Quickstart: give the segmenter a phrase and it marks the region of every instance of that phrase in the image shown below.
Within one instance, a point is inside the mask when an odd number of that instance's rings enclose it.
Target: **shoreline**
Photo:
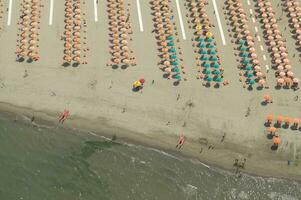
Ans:
[[[232,159],[233,155],[238,155],[242,152],[235,152],[230,149],[215,149],[208,153],[204,150],[205,153],[199,154],[194,150],[201,144],[189,137],[181,151],[177,151],[170,146],[156,140],[150,135],[143,135],[141,136],[139,132],[132,132],[131,130],[123,129],[120,127],[111,127],[99,124],[93,127],[93,121],[88,120],[71,114],[71,118],[66,121],[63,126],[59,126],[60,128],[78,131],[82,133],[86,133],[98,137],[110,138],[115,134],[117,137],[117,141],[128,144],[140,145],[147,148],[155,149],[159,151],[163,151],[171,155],[187,159],[191,159],[199,161],[204,167],[216,168],[228,171],[234,174],[235,168],[231,164],[234,160]],[[257,166],[271,166],[275,169],[271,171],[270,167],[254,167],[254,157],[251,161],[247,160],[245,169],[239,169],[240,172],[248,175],[267,178],[279,178],[301,182],[301,174],[296,172],[295,174],[291,172],[290,174],[284,173],[279,173],[280,171],[284,172],[283,166],[275,166],[282,160],[266,160],[266,162],[259,161],[255,159]],[[29,108],[19,107],[1,102],[0,105],[0,109],[4,117],[12,117],[12,119],[24,116],[29,118],[26,120],[24,119],[20,121],[29,121],[33,113],[35,117],[34,123],[35,121],[42,128],[55,128],[57,119],[54,112],[47,112],[35,111]],[[174,137],[166,135],[164,136],[169,139],[167,141],[174,140],[176,141]],[[287,168],[298,168],[292,164],[292,165]],[[264,165],[267,161],[271,165]],[[226,158],[227,162],[223,159],[219,159],[217,158]],[[212,143],[213,145],[217,144]]]

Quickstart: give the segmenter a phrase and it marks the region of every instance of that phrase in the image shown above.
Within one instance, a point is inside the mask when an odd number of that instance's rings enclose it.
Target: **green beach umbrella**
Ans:
[[[204,41],[204,38],[199,37],[195,39],[197,40],[195,41],[202,42]]]
[[[246,58],[242,60],[242,63],[245,64],[249,64],[250,62],[250,60]]]
[[[213,63],[212,66],[212,67],[216,69],[220,67],[221,66],[217,63]]]
[[[203,54],[203,55],[207,54],[207,51],[206,50],[203,50],[199,51],[199,54]]]
[[[173,36],[169,36],[168,35],[167,40],[173,40],[175,38]]]
[[[251,79],[247,81],[249,85],[251,85],[255,84],[255,80]]]
[[[210,54],[213,55],[217,54],[216,53],[216,51],[214,50],[210,50]]]
[[[211,72],[208,68],[204,70],[203,73],[208,75],[208,74],[212,73]]]
[[[216,45],[209,44],[208,43],[207,48],[211,49],[216,47],[214,46]]]
[[[206,81],[211,82],[213,80],[212,77],[208,76],[209,77],[205,78]]]
[[[175,53],[176,51],[176,49],[175,48],[171,48],[167,51],[170,53]]]
[[[178,57],[174,54],[169,57],[172,59],[176,59]]]
[[[177,66],[180,64],[178,62],[174,61],[170,63],[172,64],[170,65]]]
[[[213,38],[207,38],[206,41],[208,42],[212,42],[213,40]]]
[[[214,56],[210,57],[210,61],[217,61],[219,59],[216,57],[212,57]]]
[[[247,42],[246,41],[241,39],[239,42],[239,44],[243,45]]]
[[[171,70],[174,72],[179,73],[180,71],[181,70],[177,67],[176,67]]]
[[[181,78],[182,77],[178,74],[177,73],[174,77],[174,79],[180,80]]]
[[[245,53],[240,53],[240,56],[243,57],[248,57],[248,53],[243,52]]]
[[[202,64],[203,67],[208,68],[210,67],[210,64],[205,62]]]
[[[203,48],[207,46],[206,45],[205,43],[199,43],[198,46],[199,48]]]
[[[167,46],[174,46],[174,42],[169,42],[168,41]]]
[[[209,58],[205,56],[202,56],[200,59],[200,60],[205,61],[207,61]]]
[[[243,46],[242,45],[239,49],[242,51],[247,51],[249,49],[247,47]]]
[[[221,71],[219,70],[214,70],[212,73],[212,74],[217,75],[221,74]]]
[[[251,78],[255,75],[251,72],[247,72],[249,73],[246,73],[246,77],[249,78]]]
[[[213,81],[220,82],[218,83],[222,82],[222,78],[221,77],[218,77]]]
[[[247,65],[245,68],[245,70],[250,71],[253,69],[251,65]]]

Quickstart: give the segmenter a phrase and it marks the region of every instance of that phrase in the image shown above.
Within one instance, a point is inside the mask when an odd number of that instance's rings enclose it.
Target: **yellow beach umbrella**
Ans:
[[[142,86],[141,82],[140,81],[136,81],[133,83],[133,87],[136,88]]]
[[[213,37],[213,34],[211,32],[207,32],[206,35],[207,38],[209,38]]]

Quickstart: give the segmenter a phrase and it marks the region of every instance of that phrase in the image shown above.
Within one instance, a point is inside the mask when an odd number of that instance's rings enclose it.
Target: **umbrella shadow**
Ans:
[[[292,130],[298,130],[298,127],[295,125],[293,125],[289,128]],[[300,126],[299,130],[301,128]]]
[[[250,84],[247,89],[249,90],[247,91],[252,91],[253,89],[253,88]]]
[[[268,103],[266,101],[262,101],[261,104],[262,106],[266,106]]]
[[[173,83],[174,86],[178,86],[180,83],[180,81],[178,80]]]
[[[163,76],[163,78],[167,79],[169,75],[168,73],[164,73]]]
[[[139,92],[141,88],[142,90],[142,87],[133,87],[132,90],[134,92]]]
[[[112,65],[112,69],[115,69],[113,70],[118,69],[119,66],[115,64]]]
[[[18,59],[17,62],[23,62],[25,59],[22,57]]]
[[[126,69],[127,69],[129,65],[125,64],[121,66],[121,69],[125,70]]]
[[[266,127],[270,127],[271,126],[271,122],[265,122],[264,125]]]
[[[274,87],[276,90],[280,90],[281,88],[281,86],[277,85]]]
[[[289,128],[289,124],[286,123],[282,125],[283,130],[284,129],[288,129]]]
[[[275,124],[274,122],[274,127],[277,128],[281,128],[281,124],[277,122]]]
[[[278,145],[274,145],[274,143],[271,147],[271,150],[276,151],[278,149]]]
[[[32,63],[33,61],[31,58],[27,59],[26,63],[27,62],[28,63]]]
[[[80,65],[78,64],[80,63],[76,62],[72,64],[72,67],[78,67]]]
[[[259,91],[263,90],[263,87],[262,86],[258,86],[255,88]]]
[[[66,62],[65,62],[61,65],[64,67],[66,67],[70,66],[70,63]]]
[[[220,88],[220,84],[218,83],[214,85],[215,90],[216,89]]]
[[[267,139],[271,139],[269,140],[273,139],[273,137],[274,135],[270,133],[269,133],[266,135]]]

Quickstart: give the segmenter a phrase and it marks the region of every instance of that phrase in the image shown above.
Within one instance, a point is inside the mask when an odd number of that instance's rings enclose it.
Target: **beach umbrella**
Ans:
[[[273,115],[270,114],[266,116],[266,120],[267,122],[271,122],[273,119]]]
[[[217,61],[219,59],[216,57],[212,57],[214,56],[210,57],[210,59],[208,60],[213,61]]]
[[[139,82],[142,84],[146,83],[145,82],[145,80],[146,79],[143,78],[139,79]]]
[[[250,60],[246,58],[245,57],[242,61],[243,64],[249,64],[250,62]]]
[[[281,140],[279,136],[274,136],[272,140],[274,145],[278,145],[277,146],[281,143]]]
[[[170,63],[172,64],[170,65],[177,66],[180,64],[178,62],[174,61]]]
[[[246,73],[246,77],[249,78],[251,78],[255,75],[251,72],[247,72],[249,73]]]
[[[205,61],[207,61],[209,58],[205,56],[202,56],[200,59],[200,60]]]
[[[220,67],[221,66],[217,63],[213,63],[212,66],[215,70],[216,69]]]
[[[169,36],[168,35],[167,40],[174,40],[174,37],[173,36]]]
[[[242,52],[244,53],[240,53],[240,56],[243,57],[248,57],[248,53]]]
[[[174,54],[169,57],[172,59],[176,59],[178,57]]]
[[[205,62],[202,64],[203,67],[208,68],[210,67],[210,64]]]
[[[205,43],[199,43],[198,46],[199,48],[203,48],[207,46],[206,45]]]
[[[246,65],[245,70],[250,71],[252,70],[252,66],[250,65]]]
[[[173,78],[179,80],[181,79],[181,76],[178,74],[176,74],[176,76],[175,74]]]
[[[142,86],[142,83],[140,81],[136,81],[133,83],[133,87],[136,88]]]
[[[214,46],[216,45],[209,44],[208,43],[207,48],[211,49],[216,47]]]
[[[171,70],[174,72],[179,73],[180,71],[181,70],[177,67],[175,67]]]
[[[217,77],[214,81],[216,82],[220,82],[218,83],[222,82],[222,78],[221,77]]]
[[[221,74],[221,71],[219,70],[214,70],[212,73],[212,74],[217,75]]]
[[[207,38],[206,41],[208,42],[212,42],[213,40],[213,38]]]
[[[216,53],[216,51],[214,50],[210,50],[210,54],[213,55],[217,54]]]
[[[203,50],[199,51],[199,54],[203,54],[203,55],[207,54],[207,51],[206,50]]]
[[[174,46],[174,42],[169,42],[168,41],[167,46]]]
[[[199,37],[195,39],[197,40],[195,41],[202,42],[206,39]]]
[[[239,49],[242,51],[247,51],[248,48],[244,46],[241,46]]]
[[[207,68],[203,71],[203,73],[208,75],[209,74],[212,72]]]
[[[248,82],[249,85],[251,85],[255,84],[255,80],[251,79],[249,79]]]
[[[170,53],[175,53],[176,51],[176,49],[175,48],[171,48],[167,51]]]
[[[212,77],[208,76],[209,77],[205,78],[206,81],[211,82],[213,80]]]
[[[269,127],[268,130],[271,134],[276,132],[277,129],[274,127]]]
[[[244,45],[246,44],[246,41],[241,39],[239,42],[239,44]]]

